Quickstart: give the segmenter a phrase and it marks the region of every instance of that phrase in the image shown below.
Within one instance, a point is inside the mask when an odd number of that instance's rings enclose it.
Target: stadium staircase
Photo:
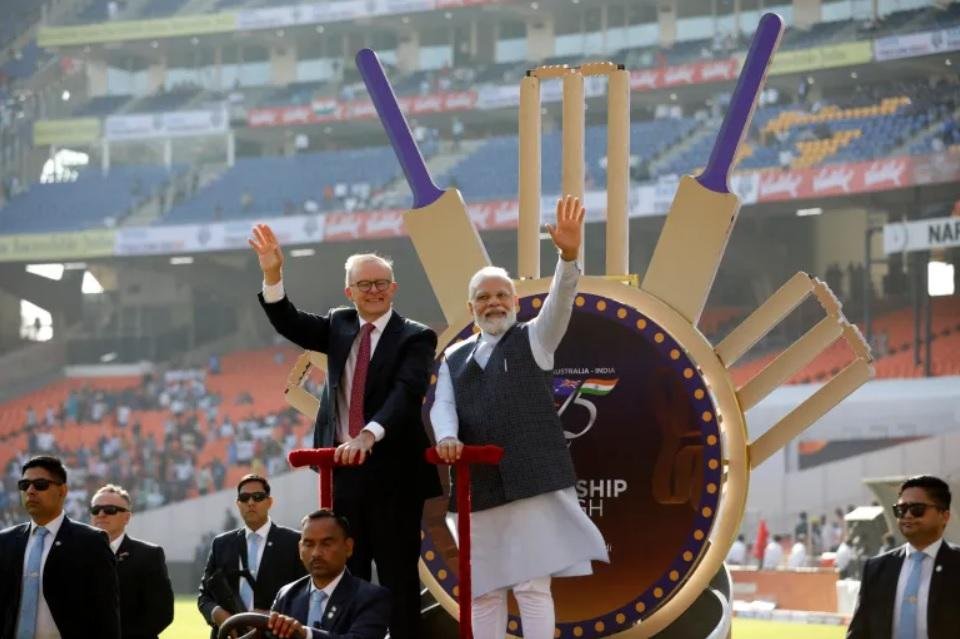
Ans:
[[[455,150],[446,146],[441,147],[440,151],[426,161],[430,175],[434,177],[441,189],[447,188],[448,180],[443,179],[452,169],[464,159],[472,154],[487,142],[482,139],[461,141],[459,149]],[[382,204],[386,207],[395,207],[404,208],[410,206],[410,188],[405,178],[401,176],[387,185],[382,195]]]
[[[653,160],[650,165],[650,177],[656,177],[666,172],[665,168],[670,166],[678,158],[684,155],[689,149],[715,137],[720,125],[720,119],[712,119],[695,129],[693,133],[668,149],[659,157]],[[689,172],[698,167],[690,167],[685,172]]]

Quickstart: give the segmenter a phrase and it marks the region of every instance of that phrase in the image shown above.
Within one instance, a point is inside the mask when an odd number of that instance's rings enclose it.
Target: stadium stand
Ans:
[[[182,167],[175,167],[172,172],[159,166],[116,166],[106,175],[94,169],[82,170],[76,181],[30,185],[26,191],[12,198],[0,211],[0,233],[18,233],[80,230],[114,225],[131,212],[132,208],[145,198],[150,196],[174,174],[183,171]]]
[[[90,494],[105,482],[118,482],[131,489],[136,509],[144,510],[221,489],[249,471],[275,474],[286,469],[285,453],[301,444],[310,431],[308,421],[285,405],[281,388],[295,352],[282,347],[232,353],[223,357],[218,371],[176,370],[142,376],[64,379],[0,405],[0,467],[3,471],[3,489],[0,493],[0,528],[19,517],[15,484],[22,461],[34,454],[56,454],[64,457],[72,474],[68,512],[81,518]]]
[[[301,209],[311,201],[317,205],[317,210],[329,211],[343,206],[348,199],[355,198],[358,206],[369,198],[371,194],[399,176],[399,168],[389,147],[372,147],[363,149],[305,154],[289,157],[241,158],[210,185],[200,191],[196,197],[170,211],[160,222],[167,224],[212,221],[219,215],[223,219],[248,219],[266,213],[290,212]]]

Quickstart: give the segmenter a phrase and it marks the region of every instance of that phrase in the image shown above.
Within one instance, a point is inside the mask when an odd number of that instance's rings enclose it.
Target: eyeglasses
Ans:
[[[242,493],[238,494],[237,501],[242,503],[246,503],[251,499],[257,503],[263,502],[268,496],[267,492],[259,491],[258,492]]]
[[[95,505],[90,507],[90,511],[91,515],[96,516],[102,512],[107,515],[112,516],[122,512],[129,512],[129,509],[114,505]]]
[[[20,491],[25,492],[29,489],[31,485],[38,491],[44,492],[52,485],[62,485],[64,482],[52,480],[44,478],[39,478],[37,479],[22,479],[18,481],[17,486]]]
[[[390,279],[378,279],[376,280],[361,280],[356,282],[351,286],[354,286],[362,292],[368,292],[375,288],[375,290],[381,292],[387,289],[392,282]]]
[[[905,503],[899,503],[892,506],[893,513],[897,519],[902,519],[908,511],[914,517],[923,517],[928,507],[939,510],[943,510],[939,505],[920,502],[907,502]]]

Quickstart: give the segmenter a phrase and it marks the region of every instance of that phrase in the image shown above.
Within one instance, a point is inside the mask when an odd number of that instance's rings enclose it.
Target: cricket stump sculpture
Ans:
[[[858,330],[846,320],[834,295],[823,282],[802,272],[795,275],[715,346],[696,328],[741,205],[726,184],[784,26],[779,16],[767,13],[760,21],[710,158],[701,174],[683,177],[640,287],[628,272],[629,73],[611,62],[532,69],[521,82],[519,117],[519,175],[518,288],[521,321],[538,313],[551,281],[540,276],[540,84],[555,78],[562,82],[562,193],[582,196],[584,187],[584,76],[605,75],[608,79],[608,147],[605,275],[582,277],[569,330],[555,357],[554,396],[576,465],[581,504],[600,528],[609,546],[611,564],[594,564],[594,575],[554,581],[559,639],[674,636],[685,612],[700,614],[695,603],[708,593],[741,524],[751,471],[873,376],[870,352]],[[440,337],[437,354],[475,330],[465,303],[467,280],[490,261],[458,190],[435,187],[373,50],[362,50],[356,61],[414,195],[414,208],[405,214],[405,224],[450,327]],[[847,366],[762,435],[751,438],[747,428],[749,410],[838,339],[846,341],[853,354]],[[459,596],[456,546],[443,521],[444,504],[428,505],[423,528],[421,577],[439,603],[456,618]],[[752,378],[737,386],[729,368],[802,302],[812,296],[823,308],[824,318]],[[290,403],[313,417],[317,402],[298,385],[318,356],[306,352],[293,371],[286,390]],[[728,635],[729,610],[710,630],[682,633],[691,639]],[[508,627],[513,636],[524,636],[518,615],[512,613]],[[423,410],[426,421],[433,398],[432,384]]]

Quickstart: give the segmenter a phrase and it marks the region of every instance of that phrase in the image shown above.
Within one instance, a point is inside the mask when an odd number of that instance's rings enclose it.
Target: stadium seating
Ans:
[[[249,218],[269,214],[278,215],[293,207],[299,210],[308,201],[313,200],[322,211],[337,208],[339,199],[335,200],[325,197],[325,189],[333,190],[338,184],[348,185],[365,184],[373,192],[400,176],[400,168],[390,147],[370,147],[362,149],[306,154],[288,157],[241,158],[214,182],[199,192],[197,196],[170,211],[160,222],[168,224],[212,221],[219,210],[223,219]]]
[[[137,502],[136,488],[140,478],[129,474],[131,466],[102,453],[104,442],[115,436],[119,437],[127,451],[134,449],[136,439],[142,448],[149,438],[165,464],[171,466],[184,450],[196,468],[192,476],[197,477],[200,469],[217,460],[228,466],[224,484],[232,485],[255,464],[271,463],[276,468],[286,468],[282,450],[270,460],[264,458],[273,441],[299,446],[310,430],[310,420],[290,412],[281,389],[297,352],[285,347],[233,353],[222,357],[220,373],[206,375],[205,396],[218,399],[214,410],[193,407],[182,411],[171,402],[164,408],[161,395],[177,387],[179,382],[151,386],[138,376],[63,379],[0,405],[0,469],[6,469],[17,457],[51,450],[65,458],[75,472],[79,453],[89,461],[84,471],[106,462],[106,475],[92,478],[98,482],[116,481],[129,487]],[[253,461],[228,464],[232,441],[252,439],[256,443]],[[80,420],[66,418],[68,399],[71,395],[81,405]],[[133,407],[126,426],[119,426],[115,407],[121,404]],[[92,420],[90,405],[101,401],[108,409],[99,420]],[[221,436],[220,429],[225,421],[233,424],[238,436]],[[183,497],[197,496],[198,492],[195,481],[183,492]],[[27,429],[28,411],[32,409],[34,425]],[[196,430],[181,427],[196,420]],[[47,424],[47,408],[52,412],[52,425]],[[203,445],[192,447],[196,434]],[[255,424],[252,430],[241,425],[245,422]],[[173,494],[164,494],[164,504]]]
[[[162,167],[150,166],[116,166],[106,175],[95,169],[82,170],[76,182],[38,183],[32,185],[23,193],[11,199],[0,211],[0,234],[82,230],[108,226],[124,218],[138,202],[151,195],[171,177],[171,173]],[[176,167],[174,173],[182,171],[182,167]]]
[[[517,197],[518,139],[514,136],[492,137],[475,152],[453,167],[439,183],[454,182],[468,200],[479,200]],[[630,131],[631,143],[630,153],[644,162],[648,162],[685,137],[697,126],[694,118],[676,118],[632,123]],[[561,173],[561,132],[553,132],[542,135],[542,188],[544,193],[559,193]],[[587,127],[585,134],[585,162],[588,184],[592,182],[598,188],[603,188],[606,177],[600,161],[605,156],[606,138],[606,127]]]
[[[883,336],[883,349],[874,348],[876,375],[880,378],[920,377],[924,374],[924,365],[915,363],[913,346],[914,320],[912,309],[903,308],[880,315],[872,324],[872,335]],[[960,375],[960,296],[933,298],[932,345],[933,375]],[[838,341],[817,357],[806,367],[791,378],[790,383],[806,383],[823,381],[839,372],[853,357],[845,342]],[[732,372],[738,386],[760,371],[776,357],[777,352],[768,352],[737,366]]]

